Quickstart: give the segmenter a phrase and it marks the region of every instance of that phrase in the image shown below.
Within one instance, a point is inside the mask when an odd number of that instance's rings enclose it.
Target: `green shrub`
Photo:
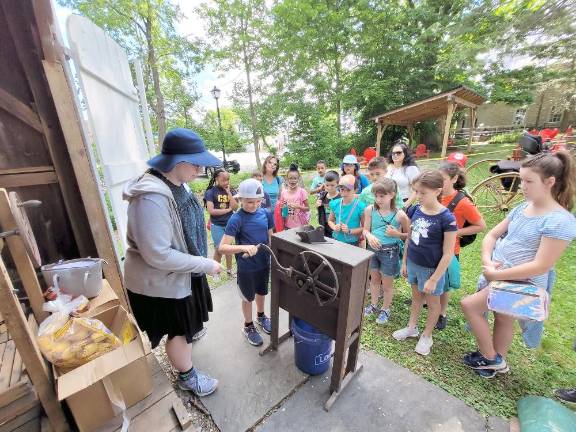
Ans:
[[[517,143],[519,139],[522,135],[524,131],[516,131],[518,132],[504,133],[491,137],[489,141],[490,144]]]

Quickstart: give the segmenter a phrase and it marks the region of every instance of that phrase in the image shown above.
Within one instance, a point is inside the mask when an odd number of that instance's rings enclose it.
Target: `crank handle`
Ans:
[[[29,208],[38,207],[42,205],[42,202],[39,200],[30,200],[26,201],[18,203],[18,207],[25,208]]]

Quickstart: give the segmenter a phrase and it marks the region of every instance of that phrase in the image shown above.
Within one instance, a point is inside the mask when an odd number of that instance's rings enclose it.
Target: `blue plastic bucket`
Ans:
[[[302,371],[310,375],[318,375],[326,372],[330,365],[330,360],[332,356],[333,342],[329,337],[320,332],[312,325],[298,318],[294,317],[292,321],[291,328],[294,338],[294,350],[296,366]]]

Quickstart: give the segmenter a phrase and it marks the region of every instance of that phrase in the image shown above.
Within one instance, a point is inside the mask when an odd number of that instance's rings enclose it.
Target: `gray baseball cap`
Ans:
[[[235,196],[235,198],[255,199],[259,199],[264,197],[264,193],[262,183],[255,179],[251,178],[243,181],[239,184],[238,192]]]

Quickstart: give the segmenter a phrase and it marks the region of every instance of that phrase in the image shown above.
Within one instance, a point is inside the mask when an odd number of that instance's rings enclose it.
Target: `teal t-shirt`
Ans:
[[[390,245],[399,243],[403,241],[397,237],[391,237],[386,234],[386,230],[389,224],[395,229],[399,229],[400,225],[397,219],[397,211],[393,211],[383,217],[377,209],[373,208],[371,215],[371,223],[370,232],[379,240],[382,245]]]
[[[372,188],[373,184],[370,184],[368,187],[364,188],[359,196],[360,199],[366,206],[374,204],[375,200],[375,196],[372,192]],[[404,204],[400,194],[396,193],[395,200],[396,208],[399,209],[403,208]]]
[[[354,198],[354,200],[348,204],[342,205],[342,197],[331,201],[329,205],[331,210],[334,214],[336,224],[344,223],[351,229],[357,228],[361,227],[361,217],[366,206],[359,198]],[[334,239],[347,243],[357,243],[359,239],[359,236],[335,231],[333,234]]]
[[[316,175],[313,179],[311,185],[310,190],[314,190],[316,189],[325,182],[325,178],[324,176]]]

